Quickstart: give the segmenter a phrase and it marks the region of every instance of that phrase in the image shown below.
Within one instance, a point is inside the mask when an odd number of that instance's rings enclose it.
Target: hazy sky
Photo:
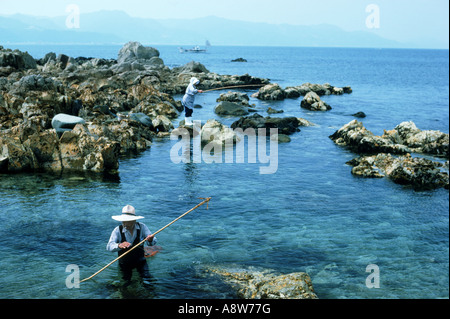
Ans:
[[[299,0],[176,0],[43,0],[0,0],[0,14],[7,15],[18,13],[40,16],[60,16],[67,15],[66,6],[70,4],[76,4],[80,9],[81,14],[101,10],[122,10],[135,17],[160,18],[192,18],[203,17],[212,15],[232,19],[259,22],[297,24],[304,25],[327,23],[338,26],[348,31],[358,30],[370,30],[390,39],[403,40],[432,37],[440,39],[449,39],[449,0]],[[368,29],[366,25],[366,19],[371,14],[365,11],[369,4],[375,4],[379,9],[379,28]]]

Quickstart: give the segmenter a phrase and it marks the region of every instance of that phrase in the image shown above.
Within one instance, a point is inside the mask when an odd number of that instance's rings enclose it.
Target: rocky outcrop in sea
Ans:
[[[319,96],[328,95],[337,95],[348,94],[352,93],[352,88],[348,86],[342,87],[337,87],[333,86],[328,83],[322,84],[324,85],[318,84],[304,83],[300,85],[291,87],[287,87],[284,89],[275,83],[270,83],[260,88],[259,91],[253,94],[252,97],[257,98],[261,100],[283,100],[287,98],[297,98],[301,96],[306,96],[308,93],[313,92]]]
[[[409,185],[417,189],[430,189],[442,187],[448,189],[449,185],[448,173],[449,169],[448,161],[449,153],[449,135],[438,131],[418,129],[413,122],[402,122],[392,130],[384,132],[383,136],[377,136],[365,128],[362,122],[353,119],[329,137],[338,145],[348,147],[353,151],[363,155],[348,162],[352,167],[352,174],[359,176],[375,178],[387,177],[398,184]],[[445,163],[411,155],[412,154],[430,155],[447,159]]]
[[[379,178],[386,177],[398,184],[405,185],[410,185],[414,188],[419,190],[428,189],[433,189],[442,187],[448,189],[449,187],[449,175],[448,177],[449,166],[448,161],[444,163],[420,157],[412,157],[409,153],[402,156],[396,157],[389,154],[382,153],[375,155],[358,157],[346,163],[352,166],[352,174],[357,176],[373,178]]]
[[[137,42],[129,42],[120,49],[117,59],[75,58],[49,52],[44,58],[35,60],[26,52],[0,48],[0,172],[15,172],[39,170],[55,172],[74,171],[114,172],[118,167],[118,162],[121,155],[142,151],[150,147],[155,136],[166,136],[173,128],[172,120],[176,119],[183,110],[180,102],[173,99],[172,94],[183,93],[191,77],[195,76],[201,80],[201,90],[227,86],[268,84],[270,80],[244,75],[221,75],[209,72],[202,64],[193,61],[172,69],[164,65],[157,49],[143,46]]]

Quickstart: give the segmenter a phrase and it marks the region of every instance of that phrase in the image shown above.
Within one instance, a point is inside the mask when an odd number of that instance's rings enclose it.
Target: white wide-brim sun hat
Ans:
[[[130,205],[127,205],[123,207],[122,211],[122,215],[120,215],[112,216],[112,219],[122,222],[127,221],[132,221],[145,218],[142,216],[137,216],[135,213],[135,209],[134,207]]]

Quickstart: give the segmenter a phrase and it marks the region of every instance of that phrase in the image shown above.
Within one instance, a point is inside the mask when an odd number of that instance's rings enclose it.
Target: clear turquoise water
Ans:
[[[404,121],[413,120],[420,129],[436,129],[448,133],[448,51],[299,48],[212,47],[208,53],[195,55],[179,54],[176,47],[160,47],[161,57],[170,68],[194,60],[202,62],[211,71],[223,74],[248,74],[269,78],[282,86],[328,82],[336,86],[350,85],[354,91],[351,95],[323,97],[334,109],[325,113],[310,112],[299,107],[300,99],[271,102],[251,101],[264,117],[267,106],[286,110],[278,116],[296,115],[318,124],[293,135],[290,143],[278,145],[278,171],[272,175],[259,175],[261,163],[172,164],[169,154],[176,141],[155,138],[152,148],[138,156],[121,159],[119,176],[115,178],[91,175],[55,176],[44,174],[1,175],[0,197],[3,205],[0,215],[2,257],[0,261],[0,298],[235,298],[234,292],[222,283],[203,276],[200,269],[208,265],[265,267],[284,273],[307,271],[320,298],[449,298],[449,190],[416,191],[383,179],[363,179],[353,177],[345,163],[357,155],[335,145],[327,136],[353,119],[352,113],[363,110],[367,115],[362,123],[378,135]],[[212,196],[208,211],[203,206],[157,235],[163,250],[148,261],[156,282],[152,293],[136,285],[125,293],[117,288],[117,265],[112,266],[77,289],[66,289],[66,265],[79,265],[82,279],[89,276],[116,257],[105,249],[111,231],[118,224],[110,218],[126,204],[134,205],[152,231],[157,230],[201,201],[198,197]],[[78,56],[116,57],[119,47],[81,47],[55,47],[54,52]],[[196,102],[204,106],[193,113],[196,119],[216,118],[229,125],[235,118],[219,118],[213,112],[219,92],[211,92],[197,98]],[[377,264],[380,270],[380,288],[368,289],[365,284],[368,264]],[[36,46],[26,48],[36,59],[52,49]],[[231,63],[230,59],[245,57],[248,63]]]

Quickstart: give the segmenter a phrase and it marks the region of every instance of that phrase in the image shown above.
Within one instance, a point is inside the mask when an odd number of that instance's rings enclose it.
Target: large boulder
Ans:
[[[145,47],[138,42],[134,42],[130,41],[123,46],[120,50],[118,54],[118,58],[117,60],[118,64],[126,62],[131,62],[137,60],[149,60],[155,57],[159,57],[160,53],[157,49],[150,47]]]
[[[83,118],[66,114],[58,114],[53,117],[53,118],[51,122],[52,126],[60,136],[63,132],[72,130],[77,124],[83,124],[86,122]]]

